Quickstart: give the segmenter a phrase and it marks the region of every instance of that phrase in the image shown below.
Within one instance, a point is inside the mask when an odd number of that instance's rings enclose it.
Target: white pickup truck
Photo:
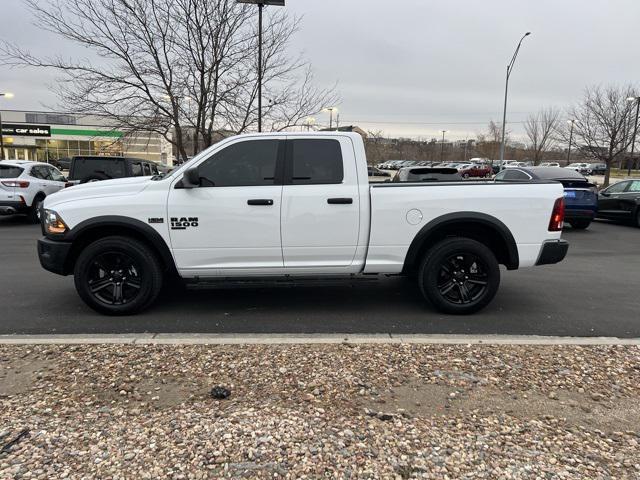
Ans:
[[[62,275],[73,274],[78,293],[92,309],[111,315],[133,314],[150,306],[158,296],[164,281],[174,276],[192,283],[256,278],[350,276],[374,274],[407,275],[417,279],[421,291],[436,309],[446,313],[465,314],[477,311],[492,301],[500,283],[500,263],[508,269],[560,262],[565,257],[569,244],[561,239],[564,210],[562,184],[552,182],[496,183],[491,182],[369,183],[364,145],[358,134],[333,132],[329,133],[285,133],[241,135],[223,140],[165,176],[125,178],[75,186],[45,198],[42,220],[43,235],[37,246],[43,268]]]

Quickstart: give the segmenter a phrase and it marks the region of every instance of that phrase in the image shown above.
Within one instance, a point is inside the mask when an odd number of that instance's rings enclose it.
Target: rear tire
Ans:
[[[40,223],[40,217],[41,207],[45,197],[41,195],[35,198],[32,205],[29,210],[27,216],[30,223],[36,224]]]
[[[432,303],[436,309],[443,313],[461,315],[474,313],[482,309],[489,304],[497,292],[500,282],[500,271],[498,263],[493,252],[482,243],[468,238],[455,237],[445,239],[434,246],[427,252],[422,261],[419,272],[418,279],[419,288],[424,297]]]
[[[77,292],[87,305],[98,312],[110,315],[129,315],[137,313],[149,307],[157,298],[162,288],[163,276],[161,265],[153,251],[140,241],[127,237],[113,236],[98,240],[86,247],[79,255],[74,268],[74,280]]]
[[[591,220],[574,220],[569,222],[569,223],[574,229],[581,230],[587,229],[590,225],[591,224]]]
[[[635,223],[636,227],[640,228],[640,207],[638,207],[636,211]]]

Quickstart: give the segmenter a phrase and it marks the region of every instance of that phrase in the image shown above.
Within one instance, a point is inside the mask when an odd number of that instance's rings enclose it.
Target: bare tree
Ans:
[[[606,87],[597,86],[586,88],[582,102],[570,110],[570,115],[574,122],[574,145],[588,155],[607,165],[604,186],[609,185],[610,171],[614,161],[626,152],[632,141],[634,113],[634,103],[626,101],[628,97],[634,96],[634,90],[631,86],[621,87],[610,86]]]
[[[254,128],[257,122],[257,33],[255,9],[232,0],[24,0],[34,15],[38,26],[86,48],[93,57],[71,59],[60,57],[40,58],[11,43],[0,42],[0,61],[8,65],[51,68],[61,73],[58,89],[62,107],[76,113],[103,115],[131,132],[143,130],[157,132],[174,144],[180,157],[186,158],[185,139],[193,134],[193,153],[212,144],[215,132],[223,130],[237,134]],[[339,101],[335,88],[321,89],[314,86],[310,67],[302,58],[288,56],[292,36],[298,29],[300,19],[288,17],[283,9],[270,14],[267,10],[263,50],[264,93],[266,98],[263,114],[267,125],[276,130],[302,125],[304,119]]]
[[[491,120],[488,125],[488,129],[486,133],[481,133],[477,135],[476,150],[482,157],[491,160],[491,164],[499,157],[499,153],[502,131],[500,125]],[[506,131],[505,143],[508,144],[510,131]]]
[[[538,165],[542,160],[545,153],[552,148],[554,142],[557,137],[557,133],[559,126],[560,111],[552,106],[551,108],[543,109],[534,115],[529,115],[524,124],[524,128],[530,142],[530,150],[533,154],[534,165]]]

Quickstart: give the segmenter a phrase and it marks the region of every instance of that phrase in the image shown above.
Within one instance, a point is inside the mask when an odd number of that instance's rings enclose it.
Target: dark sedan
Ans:
[[[523,182],[535,180],[549,180],[561,182],[564,188],[565,212],[565,221],[576,229],[587,229],[595,216],[598,209],[598,200],[597,187],[591,183],[581,174],[574,170],[557,167],[511,167],[500,172],[495,176],[495,181],[508,182]]]
[[[611,220],[631,222],[640,228],[640,179],[631,179],[616,183],[601,191],[598,197],[598,210],[597,217]]]

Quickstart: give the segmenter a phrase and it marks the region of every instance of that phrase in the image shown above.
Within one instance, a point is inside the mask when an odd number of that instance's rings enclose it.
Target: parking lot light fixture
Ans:
[[[2,127],[2,118],[1,109],[0,112],[0,160],[4,160],[5,159],[4,152],[4,143]],[[13,93],[7,92],[3,92],[5,93],[0,92],[0,97],[10,99],[14,97]]]
[[[506,117],[507,103],[508,91],[509,79],[511,74],[518,54],[522,44],[525,38],[531,34],[531,32],[526,32],[522,37],[519,42],[514,53],[510,62],[507,66],[506,73],[505,93],[504,100],[503,118],[502,127],[501,141],[500,152],[500,164],[502,168],[504,161],[505,146],[506,126]]]
[[[337,107],[328,107],[322,110],[330,113],[330,122],[329,129],[332,130],[333,126],[333,113],[338,111]]]
[[[638,120],[640,112],[640,96],[635,96],[633,97],[628,97],[627,101],[636,103],[636,112],[634,128],[631,144],[631,153],[630,158],[627,163],[628,169],[628,176],[631,176],[632,167],[635,163],[633,158],[634,154],[635,146],[637,135],[638,124]]]
[[[444,162],[444,152],[445,134],[447,131],[446,130],[441,130],[442,134],[441,153],[441,163]]]

